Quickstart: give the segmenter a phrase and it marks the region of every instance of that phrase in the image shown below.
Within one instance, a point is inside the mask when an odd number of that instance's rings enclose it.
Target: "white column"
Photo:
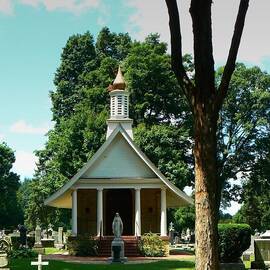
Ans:
[[[72,193],[72,233],[73,235],[77,235],[77,190],[74,190]]]
[[[163,188],[161,190],[161,215],[160,226],[160,230],[161,236],[167,236],[167,222],[166,201],[166,190],[167,189]]]
[[[141,236],[141,203],[140,192],[140,188],[136,188],[135,191],[135,236]]]
[[[98,188],[97,191],[97,236],[103,236],[103,190],[102,188]]]

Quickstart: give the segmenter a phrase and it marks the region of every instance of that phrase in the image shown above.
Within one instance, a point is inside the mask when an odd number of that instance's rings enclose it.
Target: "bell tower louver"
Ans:
[[[110,117],[107,121],[107,133],[106,138],[108,138],[115,128],[120,124],[121,124],[131,138],[133,139],[132,125],[133,121],[133,120],[129,118],[129,93],[126,89],[126,83],[125,83],[123,75],[119,66],[117,75],[112,85],[111,84],[109,88],[110,100]]]

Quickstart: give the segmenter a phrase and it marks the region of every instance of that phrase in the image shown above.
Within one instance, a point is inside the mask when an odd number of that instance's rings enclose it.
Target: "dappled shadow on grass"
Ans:
[[[143,269],[152,270],[190,270],[194,269],[194,262],[189,261],[166,260],[162,261],[144,264],[99,264],[97,265],[93,264],[89,264],[69,263],[58,261],[50,261],[48,266],[43,267],[44,270],[145,270]],[[12,261],[10,265],[10,270],[33,270],[38,268],[36,267],[30,266],[31,259],[18,259]]]

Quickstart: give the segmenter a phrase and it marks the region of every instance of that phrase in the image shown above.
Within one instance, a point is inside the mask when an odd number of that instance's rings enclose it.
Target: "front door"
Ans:
[[[132,191],[129,189],[111,189],[113,190],[108,190],[106,193],[106,213],[105,211],[106,218],[105,231],[105,235],[113,235],[112,228],[112,224],[114,217],[116,213],[119,213],[123,223],[123,235],[133,235],[133,210],[132,195]]]

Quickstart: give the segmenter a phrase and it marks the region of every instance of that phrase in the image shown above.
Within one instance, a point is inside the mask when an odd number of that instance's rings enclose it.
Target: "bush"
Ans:
[[[18,236],[12,236],[10,237],[11,241],[12,249],[19,249],[20,243],[20,237]],[[27,239],[27,244],[29,248],[32,248],[34,246],[35,238],[36,237],[28,236]]]
[[[9,257],[13,259],[18,259],[29,258],[33,258],[37,257],[38,254],[34,251],[32,249],[26,248],[17,248],[19,249],[14,249],[9,253]]]
[[[218,226],[219,242],[218,240],[220,261],[225,263],[230,262],[238,262],[244,251],[249,248],[251,241],[251,227],[246,224],[219,224]]]
[[[148,233],[144,235],[143,235],[140,240],[139,243],[139,249],[140,253],[144,256],[151,257],[160,257],[167,256],[169,251],[168,248],[168,246],[165,241],[162,240],[161,237],[156,234],[152,233]]]
[[[70,255],[81,256],[96,256],[98,253],[98,242],[92,236],[86,235],[80,235],[76,237],[72,236],[69,236],[67,240],[67,248],[69,252]]]

